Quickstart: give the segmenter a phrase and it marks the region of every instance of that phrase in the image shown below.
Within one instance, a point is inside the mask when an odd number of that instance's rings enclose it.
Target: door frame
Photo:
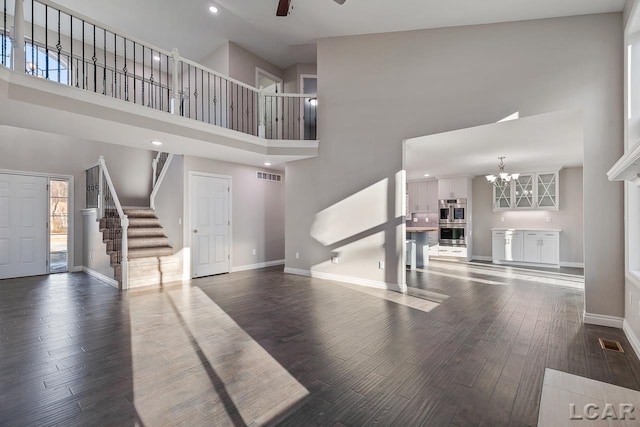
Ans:
[[[69,195],[68,220],[67,249],[68,253],[67,266],[67,272],[75,272],[82,271],[82,266],[75,266],[75,259],[75,195],[74,176],[62,174],[37,172],[0,169],[0,174],[20,175],[24,176],[41,177],[47,178],[47,184],[50,189],[50,183],[52,179],[65,180],[69,181]],[[50,220],[49,216],[50,190],[47,190],[47,214],[45,219],[48,225],[47,229],[46,242],[47,251],[46,255],[47,261],[47,274],[50,274]]]
[[[298,84],[298,93],[304,94],[304,78],[315,78],[317,84],[318,74],[300,74]],[[300,134],[300,140],[305,140],[305,135],[304,130],[305,132],[304,117],[304,100],[300,106],[300,117],[303,117],[302,125],[299,130]],[[316,140],[317,138],[317,127],[316,129]],[[317,96],[317,90],[316,93]],[[317,115],[317,110],[316,113]]]
[[[233,262],[233,236],[232,203],[233,187],[232,176],[193,170],[188,170],[188,178],[184,183],[184,188],[183,223],[183,239],[184,243],[183,258],[183,280],[193,280],[192,258],[191,254],[193,239],[192,227],[191,212],[191,191],[193,187],[193,179],[196,175],[205,177],[227,179],[229,183],[229,200],[228,207],[229,223],[229,246],[228,269],[231,273]]]

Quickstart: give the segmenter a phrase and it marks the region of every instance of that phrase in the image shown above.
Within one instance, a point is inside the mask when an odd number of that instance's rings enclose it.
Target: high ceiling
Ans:
[[[539,172],[557,170],[564,167],[574,167],[583,165],[583,119],[580,111],[562,111],[529,117],[410,139],[406,146],[406,166],[407,180],[427,179],[423,176],[428,173],[432,179],[455,176],[473,176],[495,174],[498,170],[498,156],[505,156],[505,171],[511,173]]]
[[[183,56],[198,61],[228,40],[232,41],[283,68],[295,63],[316,63],[315,43],[320,38],[339,36],[490,23],[622,11],[624,0],[441,0],[348,0],[341,6],[331,0],[292,0],[293,9],[288,17],[280,18],[274,16],[278,0],[190,0],[186,1],[164,0],[56,0],[59,4],[100,21],[131,36],[168,50],[177,47]],[[208,7],[214,3],[220,10],[216,16],[208,12]]]

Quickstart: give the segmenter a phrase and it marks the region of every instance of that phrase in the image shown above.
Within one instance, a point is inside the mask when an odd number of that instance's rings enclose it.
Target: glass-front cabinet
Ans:
[[[521,210],[531,210],[535,209],[546,210],[556,210],[559,208],[558,189],[558,180],[559,172],[544,172],[520,174],[518,180],[512,180],[508,186],[504,188],[493,186],[493,210],[495,211],[516,209]]]
[[[551,173],[537,173],[537,205],[539,208],[556,209],[558,208],[557,192],[558,182],[558,174],[553,172]]]
[[[493,187],[493,202],[494,210],[498,210],[511,209],[512,205],[512,196],[511,185],[505,187]]]
[[[535,174],[521,174],[518,179],[514,181],[515,191],[514,195],[515,199],[514,208],[519,209],[530,209],[534,207],[534,182]]]

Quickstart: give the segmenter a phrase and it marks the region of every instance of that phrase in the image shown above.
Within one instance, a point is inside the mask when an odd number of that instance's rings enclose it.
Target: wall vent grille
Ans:
[[[262,180],[278,182],[282,182],[282,175],[269,172],[256,171],[256,175],[257,179]]]

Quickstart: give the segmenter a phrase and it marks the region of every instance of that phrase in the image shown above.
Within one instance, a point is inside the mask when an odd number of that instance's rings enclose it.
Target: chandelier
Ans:
[[[486,175],[487,181],[493,185],[498,188],[505,188],[509,185],[512,180],[517,180],[520,174],[516,173],[509,174],[504,171],[504,164],[503,159],[506,157],[502,156],[497,158],[500,160],[499,166],[498,164],[499,170],[496,175]]]

